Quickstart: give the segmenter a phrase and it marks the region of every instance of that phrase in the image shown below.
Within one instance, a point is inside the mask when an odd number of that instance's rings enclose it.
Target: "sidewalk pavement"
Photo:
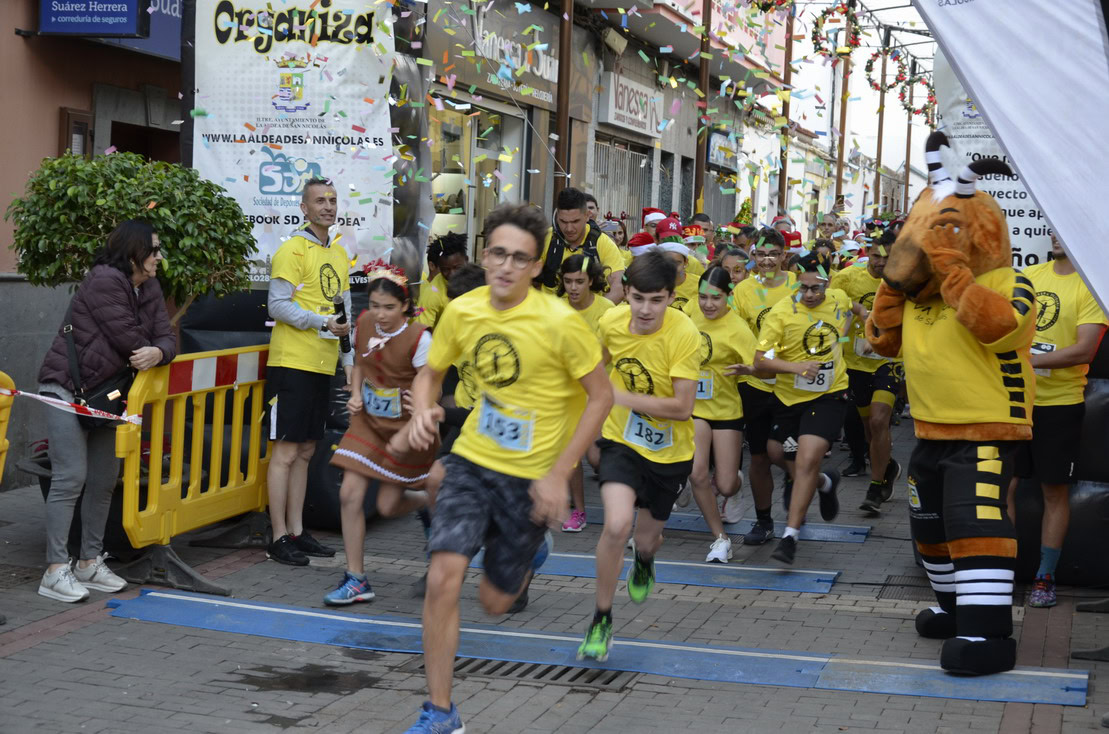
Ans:
[[[0,630],[0,732],[97,732],[404,732],[426,695],[423,675],[402,668],[415,657],[109,618],[105,603],[111,595],[93,591],[90,601],[72,606],[36,595],[44,551],[42,499],[37,486],[0,493],[0,613],[9,620]],[[1047,732],[1099,730],[1100,716],[1109,710],[1109,691],[1100,690],[1096,678],[1109,664],[1069,660],[1070,649],[1098,647],[1109,642],[1109,617],[1073,613],[1075,599],[1098,597],[1089,590],[1063,588],[1054,610],[1027,609],[1019,592],[1015,610],[1020,664],[1091,670],[1091,689],[1086,707],[1016,704],[703,682],[640,674],[620,693],[474,677],[456,678],[454,696],[470,733],[638,734],[642,732]],[[917,637],[912,618],[932,598],[910,547],[904,478],[880,519],[865,519],[856,509],[869,481],[862,477],[843,479],[839,523],[873,525],[865,544],[802,542],[795,567],[843,570],[831,593],[822,595],[659,584],[644,605],[632,605],[620,585],[614,610],[617,637],[937,661],[939,643]],[[262,550],[222,550],[188,547],[186,535],[173,543],[180,556],[209,578],[231,587],[236,598],[322,608],[322,596],[339,582],[344,558],[316,559],[305,569],[268,562]],[[357,614],[419,617],[422,603],[412,592],[425,569],[423,536],[416,518],[370,522],[365,545],[366,566],[378,598],[346,610]],[[473,573],[463,590],[461,621],[582,635],[593,612],[593,579],[540,576],[531,585],[529,608],[517,615],[489,618],[480,610]],[[659,559],[702,562],[710,541],[707,533],[668,532]],[[557,552],[593,553],[600,527],[592,524],[580,534],[555,533]],[[733,564],[776,565],[770,558],[774,543],[752,548],[735,541]],[[911,420],[895,430],[894,455],[906,466],[912,446]],[[848,460],[837,444],[824,464],[832,468]],[[341,549],[338,534],[313,532],[321,541]],[[600,504],[595,482],[587,478],[587,503]],[[775,517],[782,525],[779,493],[775,493]],[[751,516],[750,493],[743,490],[744,507]],[[136,596],[134,587],[115,597]],[[821,522],[814,507],[809,521]]]

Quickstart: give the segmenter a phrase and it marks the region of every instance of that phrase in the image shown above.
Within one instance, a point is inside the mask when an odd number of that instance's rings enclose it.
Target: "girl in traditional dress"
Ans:
[[[371,480],[378,481],[377,512],[384,517],[394,517],[426,508],[428,501],[427,492],[417,489],[426,480],[438,448],[437,444],[425,450],[391,453],[386,449],[391,438],[406,426],[411,416],[405,399],[419,368],[425,364],[432,337],[425,326],[411,320],[414,311],[404,271],[379,261],[367,264],[369,307],[357,320],[351,397],[347,403],[351,422],[330,462],[345,471],[340,490],[342,532],[348,567],[338,588],[323,597],[327,605],[345,605],[375,597],[363,570],[363,546],[365,534],[364,495]]]

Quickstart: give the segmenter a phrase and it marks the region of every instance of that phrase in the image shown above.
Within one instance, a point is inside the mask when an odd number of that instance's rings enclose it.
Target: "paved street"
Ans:
[[[310,730],[330,732],[398,732],[412,722],[425,694],[422,674],[404,667],[413,657],[112,618],[104,606],[110,595],[93,591],[90,601],[72,607],[36,595],[43,551],[43,505],[37,486],[0,493],[0,610],[9,620],[0,630],[0,732],[267,732]],[[455,697],[470,732],[620,732],[965,732],[1042,732],[1096,730],[1109,705],[1109,693],[1100,689],[1098,677],[1109,665],[1069,659],[1069,649],[1094,647],[1109,641],[1109,620],[1103,615],[1072,613],[1075,598],[1096,596],[1088,590],[1060,589],[1060,605],[1051,611],[1016,608],[1020,664],[1091,670],[1091,689],[1086,707],[1014,704],[716,683],[638,675],[621,692],[473,677],[456,679]],[[842,570],[829,595],[718,589],[661,583],[644,606],[631,606],[621,585],[614,610],[616,636],[935,662],[940,644],[916,637],[912,619],[927,597],[927,582],[912,560],[904,495],[900,490],[881,519],[865,521],[855,509],[866,488],[863,478],[844,480],[840,523],[874,525],[866,543],[803,542],[795,567]],[[336,584],[344,560],[340,557],[294,569],[265,560],[263,551],[192,548],[181,538],[174,543],[181,556],[210,578],[232,587],[236,598],[321,608],[323,594]],[[412,588],[424,571],[423,537],[415,517],[370,524],[366,543],[367,565],[378,599],[350,611],[418,618],[421,605]],[[481,612],[472,582],[463,591],[462,621],[581,635],[593,610],[593,580],[541,575],[532,585],[529,609],[511,617],[488,618]],[[708,546],[708,534],[668,531],[660,560],[702,561]],[[556,534],[556,551],[592,554],[600,526],[590,525],[581,535]],[[752,548],[736,544],[734,564],[770,565],[771,545]],[[906,465],[911,447],[911,420],[895,431],[895,456]],[[827,465],[844,463],[848,455],[835,446]],[[339,548],[339,536],[320,532],[318,538]],[[589,504],[600,504],[595,485],[589,484]],[[907,581],[887,583],[890,576],[912,576]]]

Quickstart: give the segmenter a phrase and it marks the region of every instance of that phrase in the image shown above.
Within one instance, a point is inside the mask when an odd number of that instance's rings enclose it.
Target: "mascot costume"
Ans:
[[[886,357],[903,357],[917,440],[908,469],[911,530],[939,605],[919,613],[915,625],[920,636],[943,640],[940,664],[947,671],[976,675],[1007,671],[1015,666],[1016,644],[1012,637],[1012,599],[1017,542],[1006,509],[1006,495],[1019,442],[1030,439],[1035,382],[1028,355],[1036,323],[1036,302],[1032,283],[1013,267],[1007,224],[997,201],[974,186],[979,175],[1013,175],[1006,164],[994,158],[972,162],[954,182],[944,170],[939,153],[948,138],[938,131],[928,138],[927,151],[930,185],[916,201],[891,251],[866,327],[873,350]]]

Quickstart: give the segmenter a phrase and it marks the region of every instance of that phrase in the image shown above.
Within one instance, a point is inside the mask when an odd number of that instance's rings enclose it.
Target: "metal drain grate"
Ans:
[[[0,563],[0,588],[5,589],[11,589],[40,579],[43,569],[36,567],[25,567],[16,565]]]
[[[927,602],[935,600],[935,596],[926,578],[916,575],[888,575],[878,595],[877,599],[916,601],[922,601]],[[1025,602],[1026,586],[1018,583],[1014,586],[1013,600],[1014,606],[1023,606]]]
[[[527,663],[466,658],[459,658],[455,660],[454,673],[456,677],[479,678],[528,682],[618,692],[622,691],[637,679],[640,674],[633,672],[537,663]],[[397,667],[398,671],[423,674],[424,670],[423,657],[418,656]]]

